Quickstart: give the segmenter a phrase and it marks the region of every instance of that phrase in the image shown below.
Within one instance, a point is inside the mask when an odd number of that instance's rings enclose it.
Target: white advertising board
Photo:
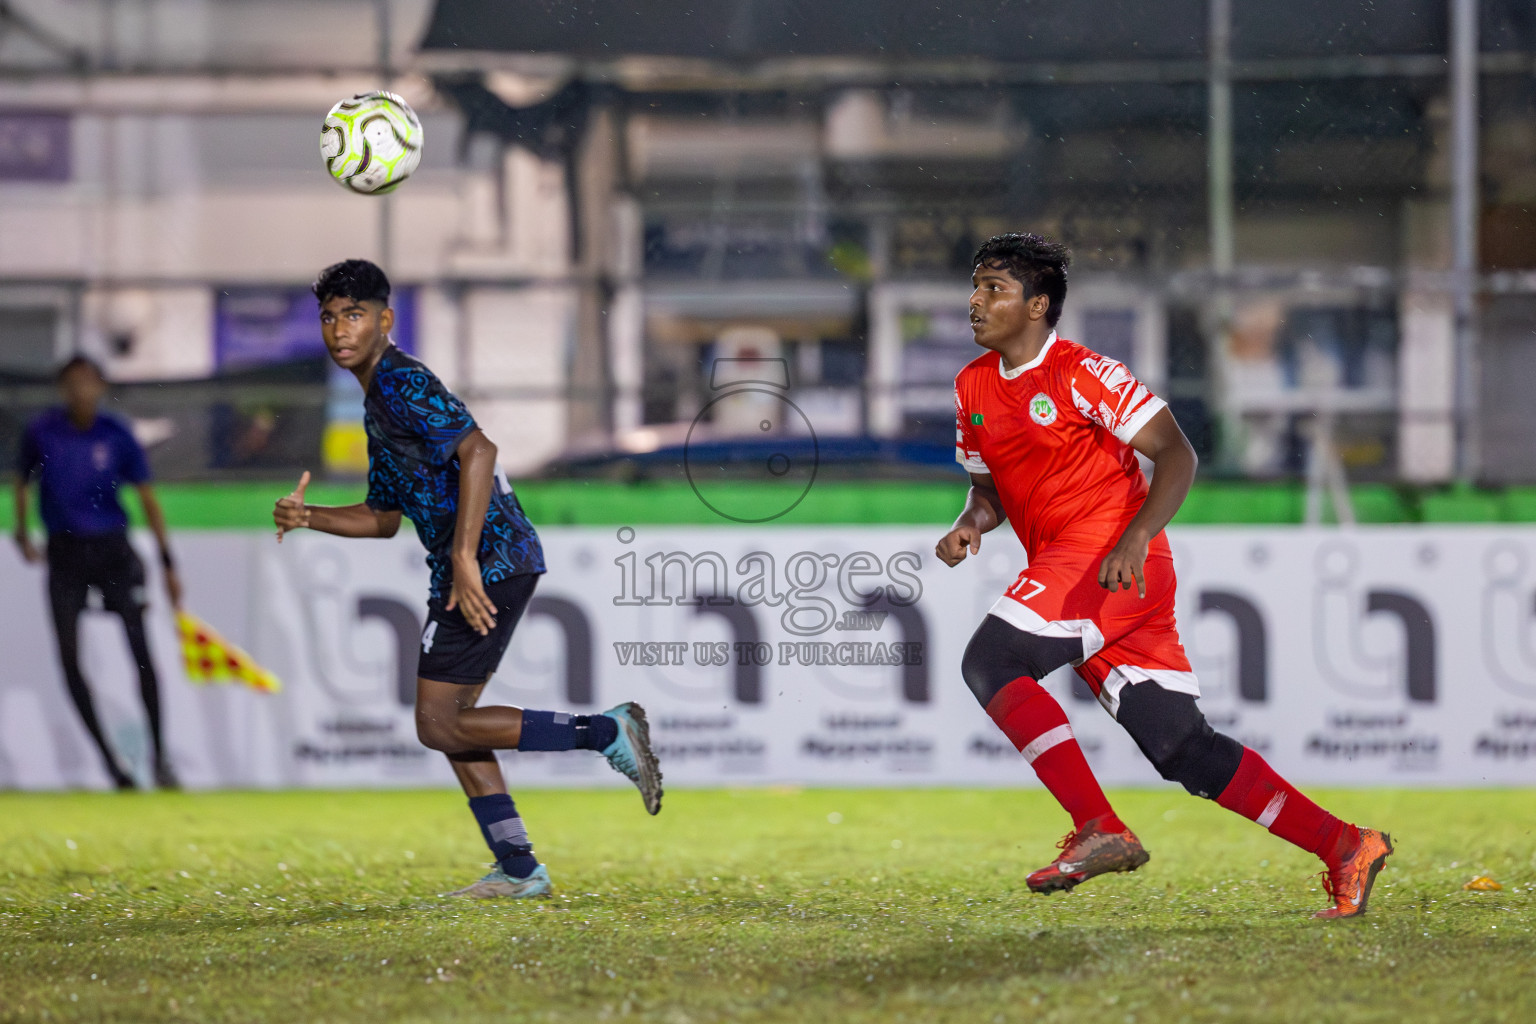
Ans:
[[[1011,534],[989,534],[980,555],[950,570],[932,556],[937,528],[840,526],[817,528],[549,528],[541,531],[550,569],[483,701],[586,712],[630,698],[647,706],[669,785],[1035,785],[1032,773],[972,699],[958,672],[972,630],[1025,561]],[[1253,746],[1299,783],[1461,785],[1536,783],[1536,529],[1396,526],[1389,529],[1189,528],[1171,533],[1180,578],[1178,618],[1212,724]],[[408,532],[390,541],[348,541],[300,532],[278,546],[267,533],[183,533],[176,539],[190,606],[284,680],[279,696],[187,683],[163,600],[154,606],[151,633],[165,697],[167,746],[189,787],[451,785],[446,761],[417,743],[410,706],[427,583],[422,551]],[[104,786],[107,780],[64,692],[47,615],[42,571],[0,551],[0,788]],[[115,619],[88,611],[83,656],[108,733],[143,772],[147,746],[135,675]],[[1107,784],[1160,783],[1130,741],[1066,669],[1046,681],[1065,706],[1092,764]],[[505,755],[512,786],[622,784],[600,759],[587,753]]]

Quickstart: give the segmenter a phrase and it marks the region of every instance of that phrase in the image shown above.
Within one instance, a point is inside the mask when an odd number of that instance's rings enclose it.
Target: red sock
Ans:
[[[1217,799],[1218,804],[1264,826],[1275,835],[1330,862],[1346,851],[1340,847],[1351,839],[1358,842],[1358,833],[1349,825],[1316,804],[1283,778],[1254,750],[1247,748],[1232,780]]]
[[[1102,818],[1101,826],[1112,833],[1126,830],[1114,812],[1086,761],[1060,704],[1033,679],[1021,676],[999,691],[986,708],[989,715],[1031,765],[1044,785],[1067,811],[1078,829],[1091,819]]]

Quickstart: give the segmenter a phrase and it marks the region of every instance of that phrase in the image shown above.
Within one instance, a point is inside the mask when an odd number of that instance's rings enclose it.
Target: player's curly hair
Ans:
[[[102,381],[106,381],[106,376],[100,364],[92,358],[82,354],[75,354],[58,367],[55,373],[55,380],[61,382],[69,374],[78,368],[89,368]]]
[[[1059,320],[1067,291],[1068,268],[1071,262],[1071,252],[1066,245],[1034,233],[1007,233],[988,238],[976,251],[971,265],[1004,270],[1023,285],[1027,296],[1043,294],[1050,300],[1045,319],[1053,328]]]
[[[312,285],[312,290],[321,305],[335,297],[342,297],[358,301],[376,301],[387,305],[391,294],[391,285],[383,270],[371,261],[360,259],[349,259],[324,268]]]

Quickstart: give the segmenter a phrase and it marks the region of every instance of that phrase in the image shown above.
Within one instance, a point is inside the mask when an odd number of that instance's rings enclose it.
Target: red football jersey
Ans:
[[[1166,404],[1132,376],[1124,364],[1097,354],[1052,332],[1042,352],[1030,363],[1005,371],[1000,354],[988,351],[968,364],[956,377],[957,459],[969,472],[992,475],[1007,516],[1030,557],[1069,531],[1079,542],[1100,541],[1107,551],[1142,505],[1149,487],[1129,441]]]

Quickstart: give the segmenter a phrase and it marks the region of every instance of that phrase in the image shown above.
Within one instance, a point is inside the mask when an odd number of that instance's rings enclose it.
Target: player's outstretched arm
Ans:
[[[1198,461],[1196,454],[1169,410],[1165,406],[1131,440],[1132,447],[1153,462],[1154,472],[1147,497],[1115,546],[1100,564],[1099,584],[1109,590],[1130,589],[1134,582],[1140,597],[1145,597],[1144,565],[1150,542],[1171,520],[1183,503],[1194,480]]]
[[[304,493],[310,481],[310,474],[305,470],[295,490],[275,503],[273,517],[279,543],[288,530],[306,528],[339,536],[357,538],[386,538],[394,536],[399,527],[401,514],[398,510],[380,511],[361,503],[352,505],[331,507],[307,505]]]
[[[484,589],[478,557],[479,545],[492,491],[496,462],[497,448],[480,430],[474,429],[461,440],[456,450],[460,463],[459,496],[452,553],[452,587],[446,609],[458,608],[472,628],[484,636],[495,627],[496,606]]]
[[[949,532],[938,543],[935,554],[951,568],[980,549],[981,535],[994,529],[1007,519],[991,474],[970,474],[971,484],[964,509]]]

